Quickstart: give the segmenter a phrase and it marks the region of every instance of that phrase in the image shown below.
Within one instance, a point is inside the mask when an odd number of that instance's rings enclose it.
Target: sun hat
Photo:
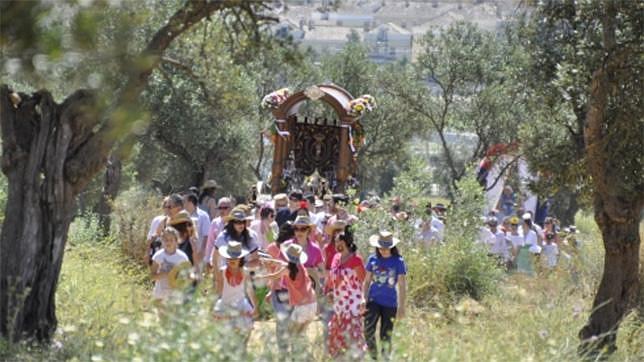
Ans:
[[[252,219],[252,217],[248,216],[246,212],[241,208],[235,207],[231,212],[230,214],[225,217],[225,222],[236,221],[247,221]]]
[[[193,222],[188,212],[184,210],[183,210],[174,215],[171,219],[170,217],[169,224],[172,225],[176,225],[184,223],[191,223]]]
[[[168,285],[173,289],[182,289],[186,287],[191,284],[191,279],[190,277],[192,265],[187,261],[183,261],[172,268],[168,274]]]
[[[340,230],[344,230],[348,224],[347,221],[341,219],[337,219],[332,222],[334,223],[328,223],[325,227],[325,233],[330,234],[331,234],[336,231]]]
[[[498,219],[496,217],[492,216],[491,216],[487,218],[487,224],[490,225],[498,225]]]
[[[531,214],[526,212],[522,215],[522,219],[526,221],[529,220],[533,219],[532,218]]]
[[[244,257],[249,254],[249,251],[243,247],[241,243],[237,241],[228,241],[228,243],[218,249],[219,254],[223,257],[227,259],[239,259]]]
[[[370,245],[379,248],[391,249],[401,241],[399,239],[395,238],[391,232],[382,230],[377,234],[370,236],[369,241]]]
[[[205,182],[202,187],[202,190],[212,188],[219,188],[219,184],[214,180],[211,179],[206,181]]]
[[[281,250],[282,254],[287,260],[289,262],[297,264],[304,264],[309,259],[306,253],[300,245],[296,243],[290,243],[288,244],[282,245]]]
[[[516,216],[512,216],[509,221],[511,225],[518,225],[519,223],[519,218]]]
[[[324,202],[322,200],[318,199],[316,199],[314,203],[314,207],[317,208],[324,207]]]
[[[301,216],[297,216],[295,220],[293,221],[292,226],[306,226],[310,227],[315,225],[316,224],[311,221],[310,217],[303,215],[299,215]]]

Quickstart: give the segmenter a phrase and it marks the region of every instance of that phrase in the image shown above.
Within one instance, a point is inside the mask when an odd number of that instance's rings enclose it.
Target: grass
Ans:
[[[213,302],[210,295],[200,297],[188,308],[180,307],[172,318],[158,319],[149,309],[150,286],[144,269],[132,266],[132,261],[124,256],[117,245],[70,240],[64,260],[57,297],[59,328],[52,346],[44,349],[25,345],[8,347],[0,345],[0,360],[97,361],[143,361],[241,360],[241,354],[229,353],[235,344],[226,329],[215,325],[208,315]],[[497,284],[496,292],[485,295],[479,302],[466,298],[454,303],[415,300],[406,317],[394,328],[395,360],[410,361],[576,361],[577,334],[590,312],[594,290],[601,274],[602,249],[594,223],[590,217],[580,214],[577,223],[585,242],[584,251],[575,267],[578,272],[574,276],[564,268],[556,272],[536,278],[529,278],[518,275],[506,275]],[[608,358],[612,361],[644,361],[642,316],[634,313],[626,318],[618,332],[618,352]],[[273,326],[271,321],[257,322],[246,360],[276,360]],[[321,346],[320,323],[311,324],[307,334],[311,346]],[[317,360],[325,359],[319,352],[315,354]],[[85,239],[93,239],[90,232]]]

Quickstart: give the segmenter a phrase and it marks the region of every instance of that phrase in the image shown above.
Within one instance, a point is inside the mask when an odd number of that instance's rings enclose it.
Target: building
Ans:
[[[392,23],[388,23],[379,26],[365,34],[364,38],[364,42],[369,50],[369,55],[372,60],[377,63],[383,63],[395,61],[411,60],[412,53],[413,39],[412,33]]]

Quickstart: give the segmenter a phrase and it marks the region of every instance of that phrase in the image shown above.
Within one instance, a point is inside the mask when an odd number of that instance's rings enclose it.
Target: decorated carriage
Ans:
[[[357,168],[357,154],[364,141],[364,133],[360,120],[364,113],[375,108],[375,100],[371,95],[364,95],[356,99],[344,89],[334,84],[312,85],[304,90],[294,93],[285,88],[274,92],[264,97],[261,105],[271,109],[275,120],[267,132],[274,144],[274,149],[270,185],[273,194],[295,188],[312,191],[318,194],[329,192],[340,192],[355,184]],[[300,114],[303,106],[310,102],[322,102],[333,111],[324,115],[306,115]]]

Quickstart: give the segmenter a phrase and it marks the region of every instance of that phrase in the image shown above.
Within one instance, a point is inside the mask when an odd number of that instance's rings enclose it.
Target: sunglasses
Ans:
[[[227,206],[219,206],[218,209],[221,210],[229,209],[231,207]]]
[[[247,222],[243,220],[233,220],[232,223],[235,224],[244,224]]]
[[[294,227],[293,229],[295,232],[300,231],[305,231],[309,230],[309,227]]]

